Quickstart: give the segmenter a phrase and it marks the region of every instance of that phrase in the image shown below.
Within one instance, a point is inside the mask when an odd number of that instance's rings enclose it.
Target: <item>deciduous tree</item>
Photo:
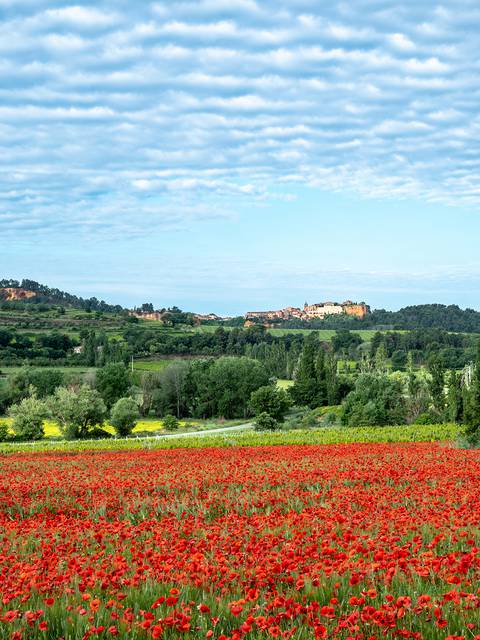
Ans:
[[[259,388],[251,394],[250,404],[256,416],[266,413],[273,417],[276,421],[281,422],[283,421],[291,403],[288,395],[283,389],[279,389],[272,385],[268,385]]]
[[[124,397],[118,400],[112,408],[110,422],[119,436],[125,436],[130,435],[134,428],[138,417],[138,404],[131,398]]]
[[[46,410],[45,403],[38,399],[35,395],[31,395],[10,408],[9,414],[12,419],[12,429],[19,438],[26,440],[41,440],[44,436],[44,428],[43,424],[46,416]]]
[[[100,394],[107,408],[111,408],[119,398],[126,396],[130,388],[131,382],[129,372],[123,363],[110,363],[97,371],[95,387]]]
[[[57,389],[55,393],[48,401],[48,409],[51,416],[58,424],[62,435],[68,439],[84,438],[88,437],[90,431],[94,429],[97,425],[102,425],[106,417],[107,410],[104,402],[98,391],[87,386],[83,386],[77,391],[61,387]]]

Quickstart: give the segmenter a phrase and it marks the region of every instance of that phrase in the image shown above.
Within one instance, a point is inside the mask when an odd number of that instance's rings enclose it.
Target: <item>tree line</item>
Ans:
[[[459,371],[448,369],[441,349],[432,349],[429,353],[426,366],[419,369],[415,362],[414,351],[408,351],[403,371],[392,371],[389,359],[398,343],[389,334],[377,337],[370,346],[370,350],[363,359],[359,370],[348,376],[338,376],[334,349],[330,350],[320,343],[311,335],[305,342],[300,359],[293,386],[289,392],[296,405],[304,405],[312,409],[339,403],[341,407],[339,417],[345,426],[361,426],[413,424],[429,424],[452,422],[465,425],[468,437],[480,438],[480,344],[477,340],[472,360]],[[425,347],[425,343],[410,336],[399,334],[405,347],[410,346]],[[454,345],[463,344],[463,336],[449,336],[448,340]],[[422,331],[417,338],[424,336]]]
[[[36,295],[28,300],[28,304],[42,304],[46,303],[86,310],[119,313],[123,311],[122,305],[111,305],[102,300],[98,300],[95,296],[87,299],[74,295],[56,288],[52,288],[29,279],[18,280],[12,279],[2,279],[0,282],[0,290],[4,288],[21,288],[29,291],[33,291]]]
[[[347,374],[338,372],[338,360],[333,347],[318,340],[314,333],[305,339],[293,372],[294,383],[286,392],[276,387],[276,377],[271,376],[264,362],[244,356],[224,356],[174,362],[159,372],[144,372],[139,378],[133,377],[123,362],[109,363],[83,377],[67,375],[56,369],[35,369],[26,367],[10,377],[6,386],[0,389],[0,410],[7,411],[12,418],[14,431],[22,438],[37,438],[43,436],[43,421],[48,417],[57,422],[63,436],[69,438],[83,438],[109,435],[100,426],[108,420],[120,435],[129,434],[138,417],[158,416],[173,424],[180,418],[239,418],[247,420],[254,416],[257,428],[272,429],[280,427],[289,410],[314,410],[340,407],[334,413],[345,426],[364,426],[406,424],[430,424],[448,421],[465,425],[470,438],[477,438],[480,425],[480,344],[473,361],[461,371],[448,370],[440,353],[432,353],[425,368],[417,369],[412,353],[408,353],[405,371],[392,371],[385,342],[381,342],[375,353],[366,355],[359,371]],[[305,426],[305,421],[297,421],[296,426]]]
[[[0,362],[6,365],[13,365],[29,360],[35,360],[42,364],[65,362],[73,353],[74,346],[78,345],[78,341],[63,333],[57,332],[50,332],[42,333],[31,336],[14,330],[6,329],[0,329]]]
[[[234,328],[229,331],[220,326],[213,333],[156,331],[133,324],[128,326],[121,334],[110,338],[104,330],[82,329],[78,338],[58,331],[28,334],[11,329],[0,329],[0,363],[13,365],[31,361],[41,366],[56,365],[83,365],[91,367],[102,366],[111,362],[127,362],[132,355],[137,358],[210,356],[217,357],[224,355],[248,357],[263,362],[269,374],[278,378],[292,379],[305,339],[304,334],[286,334],[282,336],[274,336],[263,327]],[[366,356],[372,357],[380,347],[384,348],[394,370],[405,371],[409,353],[416,366],[424,366],[433,354],[439,353],[448,369],[460,369],[474,359],[478,337],[467,334],[455,334],[442,329],[419,329],[406,332],[377,332],[368,343],[363,341],[359,334],[347,329],[338,329],[330,340],[332,351],[340,361],[353,361],[359,370]]]
[[[407,364],[408,354],[411,354],[415,364],[420,365],[426,364],[434,355],[439,355],[447,369],[461,369],[475,358],[478,337],[469,335],[452,333],[444,329],[432,328],[428,329],[417,329],[403,333],[398,332],[376,333],[370,342],[370,354],[373,356],[381,345],[384,345],[387,357],[391,359],[392,368],[396,370],[405,370]]]
[[[426,304],[408,306],[397,311],[390,311],[382,309],[374,310],[363,318],[358,318],[344,314],[328,316],[323,319],[313,319],[309,320],[293,319],[287,321],[281,320],[271,320],[272,323],[286,329],[348,329],[352,330],[367,329],[390,330],[407,330],[437,328],[453,332],[480,333],[480,312],[470,308],[462,309],[457,305]],[[231,326],[240,326],[244,321],[243,317],[232,318],[227,324]]]
[[[55,421],[64,437],[71,439],[109,436],[101,427],[107,420],[121,436],[130,432],[138,417],[156,416],[165,419],[176,418],[250,418],[256,408],[251,403],[253,393],[263,387],[274,388],[275,382],[261,362],[249,358],[224,356],[214,359],[174,362],[159,373],[145,372],[137,381],[123,363],[110,363],[85,376],[66,375],[57,369],[37,369],[26,367],[10,377],[7,384],[0,389],[0,409],[12,418],[12,428],[20,439],[37,439],[44,436],[43,425],[47,418]],[[131,417],[125,420],[125,414]]]

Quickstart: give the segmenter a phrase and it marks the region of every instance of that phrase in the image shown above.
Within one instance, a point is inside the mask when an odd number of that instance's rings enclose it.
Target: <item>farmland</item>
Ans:
[[[326,341],[330,341],[332,337],[336,334],[336,330],[330,329],[302,329],[268,328],[267,330],[271,335],[279,337],[287,335],[299,335],[306,336],[314,333],[321,340]],[[369,341],[375,334],[377,330],[367,329],[360,329],[352,331],[361,337],[363,341]],[[220,325],[201,325],[198,327],[194,327],[189,330],[202,333],[212,333],[216,331]],[[226,331],[234,328],[227,325],[222,325]]]
[[[390,444],[224,448],[151,451],[3,456],[0,460],[0,473],[10,479],[1,492],[3,545],[0,563],[2,578],[1,638],[213,638],[219,640],[247,638],[327,638],[373,640],[384,638],[476,638],[480,632],[479,600],[477,590],[480,568],[478,545],[480,454],[437,444]]]

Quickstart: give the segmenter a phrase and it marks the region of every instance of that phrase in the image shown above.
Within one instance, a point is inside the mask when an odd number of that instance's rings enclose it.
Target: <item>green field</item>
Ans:
[[[268,328],[267,331],[274,336],[281,337],[289,334],[306,335],[313,333],[317,334],[321,340],[328,341],[336,334],[336,330],[326,329],[298,329],[276,328]],[[362,329],[358,330],[352,330],[352,333],[358,334],[362,339],[364,341],[370,341],[377,331],[378,330],[366,329]],[[216,331],[220,325],[201,325],[190,330],[192,331],[206,333],[212,333]],[[224,330],[232,330],[232,327],[224,326]],[[384,330],[382,333],[386,333]]]
[[[154,360],[134,360],[133,367],[135,371],[142,371],[157,372],[162,370],[170,364],[176,361],[173,359],[156,359]]]
[[[80,366],[76,367],[62,366],[56,366],[52,362],[52,365],[48,367],[45,367],[45,369],[54,369],[66,374],[73,374],[82,375],[96,370],[92,367]],[[26,366],[8,366],[0,365],[0,377],[5,376],[7,377],[15,374],[22,370]],[[34,362],[31,366],[35,368]]]
[[[265,432],[250,431],[178,438],[166,438],[158,437],[103,440],[95,441],[64,441],[44,440],[39,442],[19,443],[0,443],[0,453],[27,452],[74,451],[157,449],[245,446],[266,446],[299,444],[308,445],[361,443],[380,442],[384,443],[405,442],[452,442],[462,435],[462,428],[454,424],[441,424],[439,425],[408,425],[384,427],[360,427],[356,428],[338,427],[327,427],[318,429]]]
[[[133,371],[140,371],[158,372],[174,362],[176,362],[183,360],[179,358],[159,358],[157,359],[144,359],[134,360]],[[95,371],[96,369],[92,367],[80,366],[76,367],[62,366],[57,366],[53,365],[44,368],[49,369],[51,368],[62,372],[66,374],[74,374],[81,375]],[[4,366],[0,365],[0,377],[8,377],[22,370],[25,367],[19,366]],[[35,368],[34,362],[31,366]]]

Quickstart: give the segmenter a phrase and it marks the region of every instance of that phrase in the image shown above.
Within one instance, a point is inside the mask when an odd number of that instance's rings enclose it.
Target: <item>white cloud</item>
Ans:
[[[462,114],[458,111],[454,109],[444,109],[446,110],[435,111],[428,114],[428,116],[431,120],[438,121],[445,121],[454,120],[460,118]]]
[[[394,47],[403,51],[411,51],[415,49],[415,45],[410,38],[401,33],[389,34],[388,38],[390,42]]]
[[[115,23],[118,19],[116,14],[100,10],[96,8],[78,5],[74,5],[55,9],[50,9],[46,11],[44,15],[49,21],[57,23],[64,23],[76,27],[85,27],[89,28],[106,27]]]
[[[55,50],[77,52],[87,47],[89,43],[85,39],[73,34],[63,34],[51,33],[44,37],[44,43],[47,47]]]
[[[78,2],[70,5],[41,0],[17,3],[0,0],[3,16],[0,25],[0,192],[5,213],[0,229],[3,233],[14,216],[20,226],[76,227],[125,226],[125,217],[113,215],[116,208],[143,216],[152,215],[152,201],[158,199],[169,213],[178,208],[183,214],[203,199],[205,218],[209,210],[228,209],[231,202],[275,201],[275,185],[306,184],[333,190],[352,189],[366,197],[420,197],[433,202],[479,204],[477,167],[471,163],[478,155],[478,88],[480,71],[476,59],[480,14],[471,3],[459,6],[448,0],[439,7],[429,0],[406,9],[393,2],[336,2],[228,0],[175,1],[151,3]]]
[[[231,21],[223,21],[207,24],[189,24],[184,22],[175,21],[169,22],[160,27],[158,31],[161,32],[178,36],[195,36],[211,38],[214,37],[230,37],[236,35],[237,31],[235,24]]]
[[[409,72],[428,73],[444,73],[450,70],[450,66],[447,64],[442,62],[436,57],[431,57],[425,60],[419,60],[415,58],[407,60],[404,64],[406,68]]]

